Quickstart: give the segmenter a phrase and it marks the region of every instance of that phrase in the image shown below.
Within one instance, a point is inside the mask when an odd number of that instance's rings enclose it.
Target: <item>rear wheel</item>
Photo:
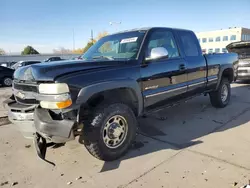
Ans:
[[[221,82],[218,89],[217,90],[210,93],[210,98],[211,104],[215,107],[219,108],[223,108],[228,105],[229,102],[231,97],[231,89],[229,80],[227,78],[223,78],[221,81]]]
[[[136,133],[137,121],[135,116],[133,112],[130,107],[124,104],[118,103],[102,105],[94,109],[88,120],[84,123],[83,138],[84,144],[88,151],[94,156],[99,159],[107,161],[115,160],[125,154],[135,138]]]
[[[9,87],[12,85],[12,79],[8,77],[5,77],[2,82],[3,85]]]

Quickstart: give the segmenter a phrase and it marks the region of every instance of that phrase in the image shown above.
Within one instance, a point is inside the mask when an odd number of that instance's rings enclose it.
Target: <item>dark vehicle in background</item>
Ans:
[[[0,84],[4,86],[7,86],[8,87],[12,85],[12,81],[14,70],[6,67],[0,66]]]
[[[60,57],[51,57],[43,61],[46,62],[59,61],[65,60]]]
[[[20,61],[15,64],[12,66],[11,67],[11,68],[16,70],[17,69],[24,66],[33,65],[34,64],[41,63],[41,61],[29,60],[31,61]]]
[[[11,68],[11,66],[12,66],[16,63],[18,62],[4,62],[0,64],[0,66]]]
[[[215,108],[223,108],[229,104],[231,93],[230,83],[234,80],[235,74],[234,67],[238,60],[238,55],[234,53],[203,55],[198,41],[194,33],[188,30],[165,28],[144,28],[117,33],[104,37],[97,42],[82,56],[82,60],[44,63],[21,68],[15,71],[13,87],[14,100],[7,103],[10,121],[17,125],[25,136],[33,138],[38,156],[44,160],[48,143],[64,143],[78,136],[80,141],[94,157],[107,161],[114,160],[125,154],[135,139],[137,127],[137,117],[168,107],[201,94],[209,94],[211,103]]]
[[[228,51],[231,52],[237,53],[239,56],[239,62],[237,70],[237,75],[236,79],[239,80],[250,80],[250,41],[241,41],[239,42],[235,42],[228,45],[227,48]]]

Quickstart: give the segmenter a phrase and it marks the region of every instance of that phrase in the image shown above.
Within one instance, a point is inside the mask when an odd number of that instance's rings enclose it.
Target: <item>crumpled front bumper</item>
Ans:
[[[33,139],[35,134],[38,133],[48,141],[56,143],[63,143],[74,139],[73,130],[74,124],[75,126],[75,121],[73,120],[61,119],[63,120],[56,120],[52,117],[47,109],[38,108],[38,105],[33,105],[29,106],[20,104],[15,101],[7,101],[8,116],[10,121],[17,126],[21,133],[27,138]]]
[[[74,139],[73,131],[73,127],[75,123],[73,120],[65,120],[67,119],[59,120],[54,120],[47,109],[37,108],[36,107],[34,114],[34,125],[37,133],[38,133],[47,140],[56,143],[63,143]]]
[[[34,111],[36,107],[36,105],[29,106],[21,105],[12,100],[9,100],[4,102],[5,107],[8,109],[8,117],[11,122],[17,126],[18,130],[22,133],[24,137],[29,139],[33,139],[34,135],[36,131],[34,125]]]
[[[22,134],[27,138],[33,139],[37,154],[41,159],[53,165],[55,165],[54,163],[49,161],[45,159],[47,147],[48,147],[55,143],[64,143],[70,140],[74,139],[73,129],[75,124],[76,124],[74,120],[60,119],[62,120],[55,120],[52,116],[47,109],[38,108],[38,105],[33,105],[29,106],[20,104],[13,100],[7,100],[4,105],[7,107],[9,120],[18,127]]]

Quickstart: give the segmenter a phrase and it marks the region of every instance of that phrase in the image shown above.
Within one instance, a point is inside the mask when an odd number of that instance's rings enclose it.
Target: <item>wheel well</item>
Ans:
[[[114,89],[101,92],[93,95],[87,102],[87,106],[90,107],[94,107],[98,105],[104,101],[111,102],[120,102],[126,104],[132,109],[136,116],[138,115],[138,99],[135,93],[132,89],[128,88],[121,88],[117,89]]]
[[[227,79],[231,82],[229,83],[233,82],[234,78],[234,76],[233,69],[229,68],[228,68],[224,70],[222,74],[222,78],[229,78]]]

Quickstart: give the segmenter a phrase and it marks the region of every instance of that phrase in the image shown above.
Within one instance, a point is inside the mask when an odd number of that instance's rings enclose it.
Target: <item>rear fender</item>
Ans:
[[[218,81],[216,86],[216,90],[217,90],[220,84],[221,80],[223,76],[223,72],[227,69],[231,69],[233,72],[234,73],[233,65],[231,64],[227,64],[225,65],[221,65],[220,70],[218,76]]]

